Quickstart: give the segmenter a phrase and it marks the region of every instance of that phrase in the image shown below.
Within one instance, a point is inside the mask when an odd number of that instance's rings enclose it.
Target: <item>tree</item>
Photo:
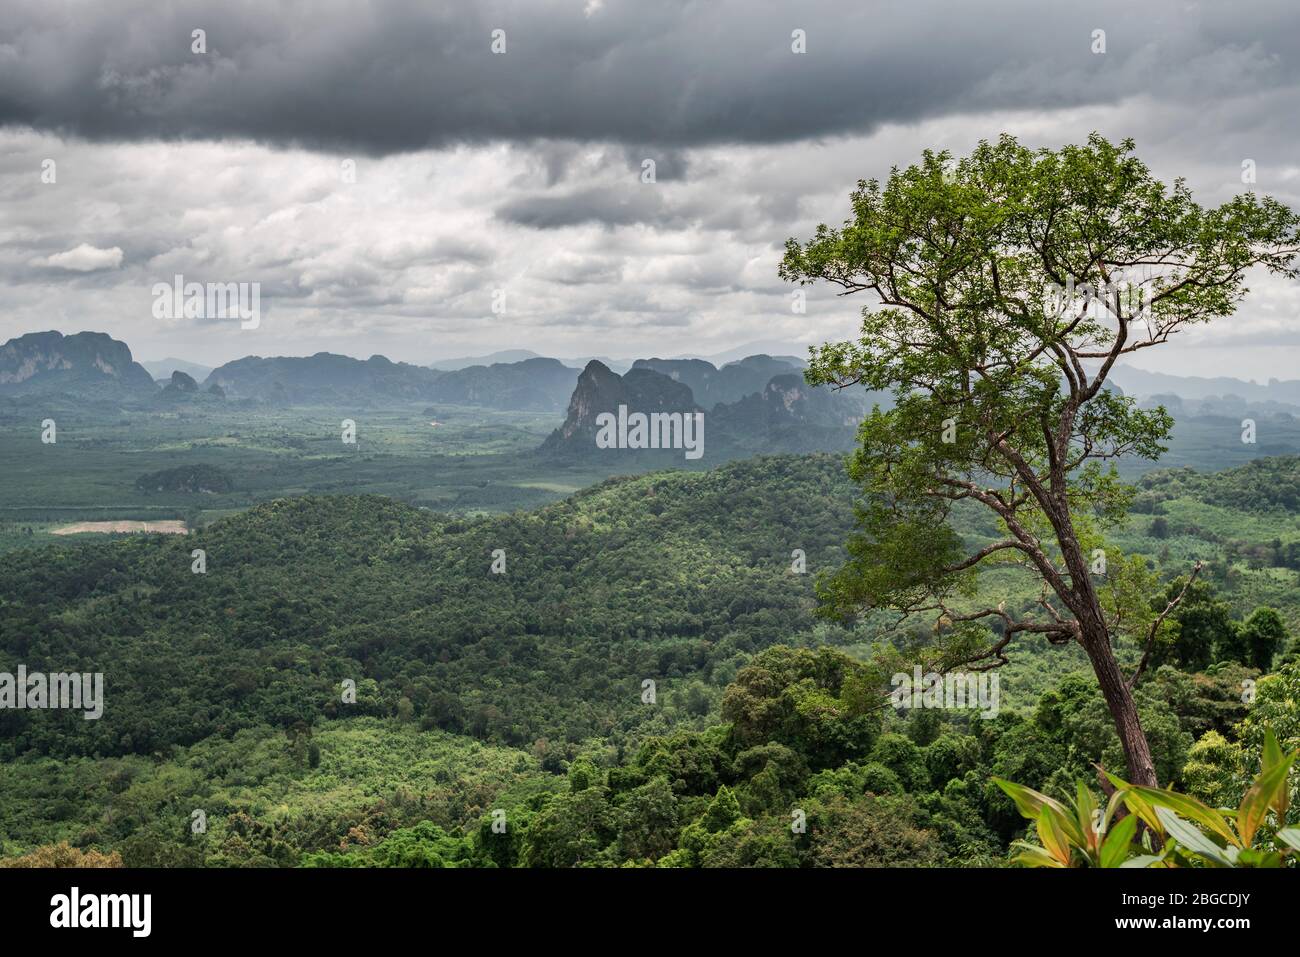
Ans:
[[[813,867],[934,867],[943,864],[943,849],[934,832],[919,826],[919,814],[914,796],[868,796],[849,801],[841,797],[832,798],[824,808],[815,808],[809,824],[813,838],[810,862]]]
[[[741,818],[741,811],[738,801],[731,789],[723,785],[710,803],[700,821],[702,826],[711,833],[717,833],[723,831]]]
[[[608,803],[606,790],[602,787],[593,787],[579,792],[556,795],[537,816],[527,831],[521,864],[526,867],[574,867],[594,860],[617,836],[617,823],[615,812]]]
[[[676,799],[666,778],[658,776],[628,793],[619,810],[619,853],[625,859],[658,859],[674,849],[679,831]]]
[[[1239,629],[1240,643],[1245,654],[1245,663],[1264,671],[1270,668],[1274,657],[1288,641],[1288,632],[1278,613],[1270,607],[1259,607],[1252,612]]]
[[[722,703],[722,716],[731,723],[732,739],[742,749],[773,742],[783,744],[800,754],[813,769],[837,766],[849,759],[865,757],[871,750],[880,728],[880,714],[863,706],[853,691],[868,669],[842,652],[827,647],[815,650],[774,645],[757,654],[726,689]]]
[[[1130,781],[1150,785],[1157,779],[1131,691],[1145,665],[1126,677],[1117,662],[1112,640],[1125,637],[1153,646],[1171,608],[1137,621],[1105,605],[1096,575],[1104,572],[1103,531],[1125,515],[1133,491],[1118,481],[1113,460],[1128,453],[1155,460],[1173,423],[1164,408],[1145,410],[1107,386],[1107,377],[1120,358],[1162,344],[1182,329],[1231,314],[1245,293],[1247,272],[1256,267],[1296,279],[1300,216],[1279,202],[1247,192],[1212,210],[1196,204],[1181,179],[1170,189],[1151,175],[1128,140],[1116,146],[1094,133],[1086,145],[1034,151],[1007,135],[955,162],[948,152],[925,151],[920,164],[893,170],[886,184],[862,180],[852,195],[852,217],[838,230],[822,225],[806,244],[790,239],[780,270],[781,278],[803,284],[826,280],[847,294],[869,293],[879,308],[864,308],[860,339],[812,349],[809,383],[894,391],[893,406],[875,409],[863,423],[850,474],[868,492],[846,565],[821,586],[824,613],[846,616],[870,607],[935,617],[940,667],[997,668],[1015,634],[1039,634],[1053,644],[1077,643],[1086,651],[1124,749]],[[993,563],[1016,565],[1042,586],[1039,603],[1018,611],[971,602],[976,573]],[[1003,536],[969,552],[948,521],[954,509],[971,505],[991,510]]]
[[[1239,660],[1245,662],[1245,657],[1236,651],[1238,640],[1238,624],[1233,620],[1230,606],[1219,598],[1214,585],[1203,581],[1189,581],[1185,578],[1173,581],[1163,595],[1154,602],[1161,607],[1181,597],[1170,617],[1173,623],[1172,640],[1155,651],[1152,659],[1158,662],[1171,661],[1188,671],[1202,671],[1214,661]]]
[[[65,841],[55,845],[43,845],[24,855],[18,857],[0,860],[0,868],[121,868],[123,864],[121,856],[116,852],[106,854],[94,849],[84,850],[72,847]]]

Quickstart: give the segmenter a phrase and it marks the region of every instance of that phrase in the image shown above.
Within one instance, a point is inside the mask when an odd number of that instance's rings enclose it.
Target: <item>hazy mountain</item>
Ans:
[[[790,361],[802,368],[807,362],[808,347],[797,343],[774,340],[766,340],[747,343],[712,355],[694,356],[693,358],[702,358],[720,366],[752,356],[764,355]]]
[[[703,359],[638,359],[632,368],[649,368],[666,375],[689,386],[697,402],[707,410],[720,403],[732,403],[750,395],[760,393],[774,376],[797,372],[802,368],[787,360],[777,359],[767,355],[752,355],[719,368]]]
[[[199,390],[198,384],[192,376],[180,370],[175,370],[171,375],[170,381],[161,394],[166,397],[177,397],[197,394]]]
[[[205,379],[212,372],[212,367],[172,357],[156,360],[144,361],[140,362],[156,380],[169,380],[175,371],[182,371],[197,381]]]
[[[60,393],[98,397],[137,397],[153,395],[157,390],[153,378],[142,365],[134,361],[128,345],[103,333],[83,332],[67,336],[56,331],[27,334],[10,340],[0,347],[0,394],[17,395]]]
[[[568,366],[553,358],[534,357],[515,362],[472,366],[442,374],[433,387],[436,400],[444,403],[479,406],[505,410],[542,411],[562,411],[578,380],[579,370]]]
[[[804,452],[849,449],[855,444],[858,425],[869,411],[873,395],[861,389],[832,390],[826,387],[811,387],[798,372],[772,377],[760,393],[754,393],[732,404],[719,404],[711,413],[711,423],[715,435],[720,433],[752,451]],[[886,398],[881,396],[874,399],[885,405]]]
[[[630,359],[618,359],[605,356],[593,356],[589,356],[561,359],[565,364],[576,369],[583,369],[592,361],[597,361],[612,371],[622,375],[631,369],[636,360]]]
[[[592,360],[583,370],[571,395],[564,423],[547,438],[539,450],[544,454],[568,457],[586,457],[627,453],[627,449],[601,449],[596,446],[597,417],[603,413],[617,414],[620,406],[626,406],[629,412],[649,413],[662,412],[688,414],[699,410],[689,387],[649,368],[635,368],[621,376],[597,360]]]
[[[486,366],[505,363],[514,363],[540,357],[538,353],[524,349],[500,350],[485,356],[454,358],[436,361],[429,364],[429,368],[441,371],[455,371],[474,366]]]
[[[600,449],[595,441],[599,430],[597,419],[602,413],[617,415],[621,404],[631,413],[704,411],[705,460],[713,462],[738,455],[792,451],[846,450],[854,444],[857,426],[869,408],[873,395],[862,390],[835,391],[806,384],[801,373],[776,362],[773,367],[788,370],[781,374],[767,377],[762,386],[733,402],[719,402],[706,412],[686,380],[704,378],[706,389],[715,389],[720,370],[700,360],[644,360],[622,376],[595,360],[584,369],[569,403],[566,421],[546,439],[539,451],[546,455],[582,459],[611,454],[633,455],[639,468],[646,459],[682,459],[683,450]],[[747,366],[751,374],[773,362],[769,356]],[[677,379],[659,369],[675,371]]]
[[[352,401],[365,402],[382,399],[429,399],[434,397],[433,389],[440,373],[419,366],[393,362],[385,357],[376,355],[367,360],[322,352],[309,357],[247,357],[227,363],[212,371],[204,383],[207,388],[217,384],[230,399],[254,398],[272,402],[293,403]]]
[[[390,400],[415,400],[513,410],[561,412],[577,381],[578,371],[553,359],[537,357],[514,362],[443,371],[390,360],[378,355],[366,360],[320,352],[310,357],[246,357],[214,369],[204,384],[209,388],[216,384],[232,399],[252,398],[270,402],[301,403],[346,401],[371,402]]]
[[[169,406],[224,399],[226,395],[220,385],[214,382],[204,388],[191,376],[180,370],[175,370],[155,399],[156,403],[162,406]]]
[[[1270,379],[1267,384],[1227,377],[1187,377],[1147,371],[1130,366],[1120,366],[1111,372],[1109,379],[1122,387],[1126,394],[1138,396],[1174,395],[1184,400],[1202,400],[1219,397],[1235,396],[1250,402],[1274,402],[1300,406],[1300,380],[1286,380]]]
[[[457,371],[476,366],[490,366],[496,364],[513,364],[536,358],[544,358],[538,353],[525,349],[512,349],[498,351],[483,356],[454,358],[436,361],[429,364],[429,368],[440,371]],[[617,359],[604,356],[582,356],[580,357],[560,357],[556,360],[577,372],[583,368],[591,361],[598,361],[612,370],[621,373],[632,367],[633,359]]]

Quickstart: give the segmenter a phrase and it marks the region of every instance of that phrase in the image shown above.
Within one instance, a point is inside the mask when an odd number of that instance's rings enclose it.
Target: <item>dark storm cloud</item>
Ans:
[[[621,187],[610,187],[586,189],[567,194],[549,193],[524,197],[506,203],[496,211],[497,218],[506,222],[542,229],[552,229],[594,223],[609,227],[642,224],[663,227],[684,226],[686,221],[667,206],[659,194],[647,185],[640,189]]]
[[[731,142],[778,142],[869,130],[886,121],[907,121],[950,112],[1111,102],[1142,88],[1182,99],[1254,84],[1279,84],[1297,70],[1297,15],[1292,2],[1209,5],[1181,2],[1091,3],[1086,10],[1022,0],[937,5],[917,0],[878,3],[646,0],[503,0],[496,2],[269,3],[265,0],[73,3],[50,0],[8,0],[0,29],[0,122],[96,139],[249,137],[263,142],[381,154],[456,143],[545,138],[686,146]],[[1095,27],[1107,30],[1107,54],[1091,53],[1090,34]],[[191,53],[191,30],[206,30],[207,54]],[[807,53],[791,53],[791,31],[806,30]],[[492,55],[490,34],[503,28],[507,53]]]

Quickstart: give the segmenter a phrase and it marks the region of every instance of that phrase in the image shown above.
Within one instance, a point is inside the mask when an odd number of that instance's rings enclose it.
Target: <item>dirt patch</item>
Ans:
[[[96,521],[75,523],[55,529],[51,529],[51,534],[60,535],[87,533],[148,533],[185,534],[189,531],[182,520],[163,520],[161,521]]]

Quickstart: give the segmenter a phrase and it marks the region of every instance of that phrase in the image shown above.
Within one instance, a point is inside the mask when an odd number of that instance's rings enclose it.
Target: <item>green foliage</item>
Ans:
[[[465,838],[448,834],[432,822],[424,821],[411,828],[397,830],[373,847],[363,847],[347,852],[317,852],[305,854],[299,864],[304,867],[372,867],[439,868],[467,866],[470,852],[470,844]]]
[[[1181,328],[1230,315],[1246,292],[1246,273],[1255,266],[1295,279],[1300,216],[1274,199],[1246,192],[1211,210],[1196,204],[1182,179],[1166,188],[1134,154],[1132,141],[1113,144],[1094,132],[1086,144],[1031,151],[1009,135],[981,143],[966,157],[926,150],[918,164],[892,170],[888,182],[860,181],[851,198],[852,214],[839,229],[821,225],[807,243],[789,239],[779,275],[802,285],[822,281],[875,299],[863,312],[859,339],[813,349],[808,382],[892,392],[894,403],[864,419],[850,473],[866,494],[847,563],[821,583],[825,614],[845,618],[880,608],[932,615],[937,657],[959,663],[1001,659],[1012,636],[1030,632],[1062,645],[1078,641],[1089,654],[1135,779],[1154,784],[1149,749],[1114,655],[1114,638],[1139,636],[1144,620],[1133,616],[1149,577],[1142,562],[1118,564],[1108,597],[1099,596],[1089,552],[1101,544],[1100,533],[1123,525],[1134,490],[1122,484],[1113,461],[1129,455],[1153,460],[1165,451],[1174,421],[1164,408],[1145,409],[1107,386],[1106,378],[1120,357],[1161,343]],[[978,575],[1010,564],[1042,586],[1036,606],[1013,615],[1003,600],[961,613],[953,601],[976,593]],[[955,503],[978,502],[997,518],[996,538],[969,548],[953,526]],[[1186,621],[1185,660],[1208,664],[1201,635]],[[992,623],[982,649],[972,632],[976,622]]]
[[[1037,867],[1066,867],[1084,864],[1096,867],[1285,867],[1300,849],[1300,829],[1284,827],[1290,800],[1289,776],[1300,751],[1284,756],[1272,731],[1266,733],[1261,770],[1245,793],[1236,812],[1223,813],[1192,797],[1172,791],[1129,784],[1115,775],[1108,775],[1115,789],[1103,812],[1088,789],[1079,782],[1074,803],[1068,807],[1030,788],[995,777],[995,783],[1011,796],[1022,816],[1035,823],[1041,846],[1021,841],[1017,863]],[[1117,820],[1115,811],[1122,802],[1129,814]],[[1146,830],[1137,844],[1139,822]],[[1223,748],[1212,741],[1206,750]]]
[[[521,867],[571,867],[606,862],[603,850],[617,838],[617,817],[608,800],[608,790],[602,787],[591,787],[581,791],[557,794],[548,801],[529,825],[520,859]]]
[[[1160,854],[1142,859],[1141,866],[1286,867],[1300,849],[1300,829],[1284,827],[1290,803],[1290,775],[1300,750],[1285,756],[1272,729],[1266,729],[1260,771],[1248,787],[1235,812],[1223,813],[1193,798],[1170,791],[1130,785],[1113,775],[1109,776],[1132,814],[1140,819],[1160,841]]]
[[[866,676],[864,666],[834,649],[795,649],[778,646],[761,652],[739,674],[724,696],[722,711],[739,746],[776,741],[800,753],[813,769],[837,765],[868,753],[879,729],[879,714],[871,712],[855,694],[853,679]]]
[[[890,770],[897,778],[906,792],[926,790],[930,783],[930,774],[922,750],[907,737],[894,733],[885,733],[879,738],[869,756],[871,762]]]
[[[854,800],[836,797],[810,814],[810,832],[813,842],[808,864],[815,867],[916,867],[937,866],[943,862],[945,856],[934,832],[920,826],[925,819],[912,798],[868,795]]]
[[[1243,756],[1239,746],[1229,741],[1216,731],[1209,731],[1193,745],[1181,773],[1187,794],[1214,807],[1222,807],[1239,800],[1242,789],[1239,785],[1243,770]]]
[[[1212,583],[1198,580],[1191,583],[1171,616],[1175,627],[1172,640],[1162,647],[1155,661],[1170,661],[1187,670],[1202,670],[1215,660],[1245,660],[1237,657],[1238,649],[1237,625],[1226,602],[1222,601]],[[1170,583],[1164,596],[1154,601],[1153,606],[1163,607],[1182,592],[1187,579],[1179,578]]]
[[[165,492],[195,494],[214,494],[231,492],[234,488],[234,482],[229,474],[219,467],[208,463],[197,463],[144,474],[137,479],[135,487],[144,492]]]
[[[814,622],[809,580],[787,570],[795,530],[813,569],[836,563],[853,517],[835,505],[852,494],[834,457],[783,457],[738,464],[708,474],[670,473],[613,481],[537,513],[471,519],[431,514],[376,497],[311,497],[267,504],[180,540],[94,541],[8,555],[0,569],[0,670],[77,661],[108,672],[108,709],[99,723],[60,713],[0,713],[5,763],[0,789],[1,852],[11,860],[61,844],[136,866],[819,866],[998,865],[1025,825],[992,775],[1020,781],[1062,801],[1095,760],[1117,768],[1119,745],[1091,682],[1070,679],[1077,652],[1029,646],[1003,671],[1004,711],[990,722],[933,710],[897,717],[884,708],[884,654],[909,652],[910,634],[867,647],[867,631]],[[1161,774],[1211,805],[1239,803],[1263,758],[1265,720],[1297,748],[1295,667],[1269,675],[1232,661],[1189,674],[1168,665],[1150,670],[1135,691]],[[1158,503],[1170,513],[1170,548],[1221,555],[1231,542],[1283,541],[1268,554],[1285,556],[1289,517],[1255,518],[1204,504],[1216,481],[1233,488],[1240,474],[1228,471]],[[1295,624],[1294,572],[1279,565],[1207,579],[1235,622],[1253,608],[1276,607],[1282,627]],[[1134,529],[1113,575],[1128,606],[1144,587],[1136,558],[1157,548]],[[1038,595],[1010,565],[988,569],[988,584],[1008,589],[1010,611],[1031,605]],[[967,545],[991,531],[987,519],[957,507],[950,522]],[[518,580],[488,576],[489,547],[506,547]],[[189,573],[189,547],[209,550],[209,576]],[[640,677],[657,677],[659,704],[639,702]],[[358,705],[338,701],[341,678],[358,677]],[[193,809],[207,811],[207,833],[191,831]],[[1254,705],[1243,701],[1243,681],[1259,681]],[[1184,515],[1212,516],[1192,531]],[[1277,636],[1262,610],[1254,625]]]
[[[88,722],[73,713],[0,712],[0,754],[142,754],[261,724],[283,726],[346,714],[389,716],[514,747],[531,747],[543,736],[567,759],[593,734],[625,743],[637,734],[705,720],[726,683],[748,656],[779,640],[813,642],[809,577],[788,573],[789,540],[795,527],[810,562],[828,564],[849,523],[834,502],[851,494],[837,458],[758,459],[707,473],[674,473],[611,481],[536,513],[470,521],[451,520],[377,496],[302,497],[264,504],[190,536],[81,543],[49,552],[16,552],[0,568],[0,632],[13,638],[0,649],[0,667],[61,671],[69,661],[107,675],[112,703],[101,720]],[[655,678],[661,695],[653,708],[640,703],[642,679]],[[340,682],[347,677],[359,683],[356,705],[341,703]],[[491,552],[500,547],[509,557],[506,575],[490,574]],[[207,552],[207,574],[192,574],[190,551],[199,546]],[[832,642],[846,633],[823,626],[819,639]],[[809,730],[821,703],[807,700]]]
[[[1255,609],[1238,630],[1236,652],[1229,657],[1264,671],[1270,668],[1275,655],[1280,652],[1290,639],[1289,633],[1277,612],[1268,606]]]
[[[1300,662],[1290,662],[1274,673],[1260,678],[1254,688],[1253,702],[1247,716],[1240,725],[1240,738],[1246,751],[1248,761],[1252,764],[1261,760],[1268,732],[1275,734],[1283,749],[1289,751],[1300,749]]]
[[[1117,791],[1103,807],[1083,783],[1077,784],[1073,800],[1068,806],[1034,790],[996,777],[994,782],[1012,798],[1021,814],[1035,824],[1041,847],[1022,841],[1015,842],[1022,852],[1014,859],[1025,866],[1062,868],[1081,865],[1110,868],[1122,866],[1136,851],[1133,845],[1138,820],[1133,814],[1116,821],[1115,814],[1123,795]]]

